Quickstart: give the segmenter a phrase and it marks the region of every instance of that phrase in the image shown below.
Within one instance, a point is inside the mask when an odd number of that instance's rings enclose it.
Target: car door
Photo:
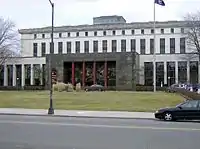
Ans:
[[[198,119],[199,107],[199,101],[197,100],[189,100],[179,106],[178,107],[180,110],[179,109],[177,114],[179,118],[180,117],[182,119]]]

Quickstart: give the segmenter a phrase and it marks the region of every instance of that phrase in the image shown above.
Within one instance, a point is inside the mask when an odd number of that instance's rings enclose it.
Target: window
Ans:
[[[33,43],[33,57],[37,57],[37,43]]]
[[[180,52],[181,54],[185,54],[186,53],[185,50],[185,38],[180,38]]]
[[[184,28],[181,28],[181,33],[185,33]]]
[[[37,34],[34,34],[34,39],[38,38],[37,37]]]
[[[42,34],[42,38],[45,38],[45,34]]]
[[[144,62],[144,73],[145,85],[148,86],[152,86],[153,84],[153,62]]]
[[[186,83],[187,81],[187,61],[179,61],[178,64],[178,79],[179,83]]]
[[[140,39],[140,54],[145,54],[146,52],[146,43],[145,45],[146,40],[144,39]]]
[[[98,41],[96,40],[94,41],[93,42],[93,51],[94,53],[98,53]]]
[[[126,40],[122,39],[124,40],[121,40],[121,52],[126,52]]]
[[[53,45],[50,41],[50,53],[53,54],[54,54],[54,42]]]
[[[154,29],[151,29],[151,34],[154,34]]]
[[[77,31],[76,36],[79,37],[79,32],[78,33]]]
[[[198,106],[198,100],[191,100],[189,101],[188,101],[180,105],[182,108],[197,108]]]
[[[59,33],[59,38],[62,38],[62,33]]]
[[[162,38],[160,40],[160,54],[165,54],[165,40],[166,39]]]
[[[144,29],[141,29],[141,34],[144,34]]]
[[[154,54],[154,39],[150,39],[150,54]]]
[[[131,30],[132,35],[136,34],[135,33],[135,30]]]
[[[85,32],[85,36],[88,36],[88,32]]]
[[[75,44],[76,53],[80,53],[80,41],[76,41]]]
[[[94,34],[94,36],[97,36],[97,31],[95,31]]]
[[[131,39],[131,51],[134,52],[136,51],[136,40],[135,39]]]
[[[69,31],[68,33],[68,37],[72,36],[71,35]]]
[[[198,66],[198,61],[190,61],[190,83],[194,84],[198,83],[198,71],[199,73]]]
[[[84,41],[84,53],[89,53],[89,41]]]
[[[115,30],[111,32],[113,33],[111,34],[116,35],[116,31]]]
[[[117,50],[117,40],[112,40],[112,52],[116,52]]]
[[[69,42],[71,41],[67,42],[67,53],[71,53],[71,42]]]
[[[175,54],[175,38],[170,38],[170,54]]]
[[[156,62],[156,86],[161,86],[161,83],[164,84],[164,62]]]
[[[171,28],[171,33],[174,33],[174,28]]]
[[[122,30],[122,35],[125,35],[125,30]]]
[[[41,48],[42,46],[41,53],[42,57],[44,57],[46,53],[46,43],[42,42],[44,43],[41,43]]]
[[[106,36],[106,31],[103,31],[103,35]]]
[[[58,53],[61,54],[63,53],[63,42],[58,42]]]
[[[167,81],[168,86],[174,84],[175,84],[175,62],[167,62],[167,75],[168,83]]]
[[[161,34],[164,34],[164,29],[161,29]]]
[[[103,53],[107,52],[107,40],[103,40],[102,45],[103,49]]]

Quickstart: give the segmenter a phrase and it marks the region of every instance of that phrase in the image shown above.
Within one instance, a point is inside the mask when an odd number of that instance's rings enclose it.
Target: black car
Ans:
[[[169,108],[164,108],[159,110],[155,112],[155,118],[164,120],[168,121],[179,120],[200,120],[200,100],[186,100],[185,102],[181,103],[175,107]]]

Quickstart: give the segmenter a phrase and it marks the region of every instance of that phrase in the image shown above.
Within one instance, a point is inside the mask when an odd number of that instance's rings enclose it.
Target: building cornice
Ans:
[[[131,29],[138,29],[153,28],[153,22],[135,22],[133,23],[113,24],[109,24],[91,25],[86,25],[68,26],[59,26],[54,28],[54,32],[72,32],[89,31],[107,30],[114,30]],[[156,28],[177,28],[186,27],[188,26],[188,22],[186,21],[167,21],[163,22],[156,22]],[[51,27],[43,27],[41,28],[36,28],[24,29],[20,29],[19,32],[21,34],[28,34],[45,33],[50,33],[51,31]]]

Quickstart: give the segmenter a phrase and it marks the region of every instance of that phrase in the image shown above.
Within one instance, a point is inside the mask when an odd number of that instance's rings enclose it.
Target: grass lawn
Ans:
[[[183,101],[183,98],[179,95],[160,92],[155,93],[151,92],[70,92],[54,92],[53,98],[54,104],[55,109],[81,110],[109,110],[114,111],[112,110],[119,111],[154,111],[159,108],[169,106],[173,106]],[[4,91],[0,93],[0,108],[26,108],[43,109],[43,108],[47,109],[49,106],[49,96],[47,91],[39,92],[15,91]]]

